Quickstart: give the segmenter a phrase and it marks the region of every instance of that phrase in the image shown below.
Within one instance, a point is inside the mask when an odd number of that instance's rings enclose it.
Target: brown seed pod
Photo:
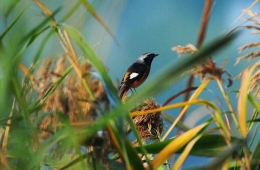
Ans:
[[[133,121],[136,126],[136,128],[138,131],[141,138],[145,140],[149,139],[150,140],[159,140],[161,135],[163,131],[164,125],[162,117],[161,112],[156,112],[154,113],[148,114],[132,117]],[[162,107],[152,98],[150,98],[145,100],[136,107],[135,108],[131,110],[131,112],[138,111],[144,111],[158,108]]]

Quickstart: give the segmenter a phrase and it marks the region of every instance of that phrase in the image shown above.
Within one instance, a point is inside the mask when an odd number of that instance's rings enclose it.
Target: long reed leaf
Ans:
[[[12,29],[16,22],[17,22],[27,9],[24,9],[14,20],[0,35],[0,41],[2,41],[6,34]]]
[[[191,129],[179,136],[165,147],[164,148],[161,152],[158,153],[152,162],[153,167],[156,168],[157,168],[173,154],[179,149],[181,148],[200,133],[203,129],[209,125],[209,123],[207,122],[196,127]]]
[[[177,170],[180,169],[186,159],[189,155],[190,152],[195,144],[199,139],[199,137],[200,139],[202,135],[200,135],[190,141],[187,145],[184,150],[181,154],[180,156],[173,166],[173,170]]]
[[[238,104],[238,113],[239,123],[242,134],[244,138],[246,138],[248,133],[247,128],[247,124],[246,126],[247,120],[247,105],[249,84],[250,78],[252,74],[257,67],[258,64],[257,63],[252,67],[249,68],[251,69],[246,70],[243,72],[241,80],[241,84],[239,93]],[[258,63],[260,63],[259,61]]]

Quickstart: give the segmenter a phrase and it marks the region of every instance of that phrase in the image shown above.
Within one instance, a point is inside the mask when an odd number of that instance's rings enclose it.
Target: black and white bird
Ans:
[[[151,66],[151,64],[154,58],[160,54],[149,53],[145,53],[138,58],[137,61],[132,64],[127,70],[121,82],[120,86],[118,90],[120,94],[120,97],[123,101],[126,94],[129,89],[138,87],[139,86],[145,81],[149,74]]]

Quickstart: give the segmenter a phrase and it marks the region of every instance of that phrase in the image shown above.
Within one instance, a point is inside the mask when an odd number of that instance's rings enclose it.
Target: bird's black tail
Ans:
[[[130,89],[128,88],[124,88],[120,90],[120,97],[123,102],[124,100],[124,99],[128,90]]]

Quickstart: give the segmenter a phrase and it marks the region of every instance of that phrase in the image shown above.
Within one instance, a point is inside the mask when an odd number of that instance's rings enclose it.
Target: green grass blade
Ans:
[[[252,161],[251,168],[252,170],[257,169],[258,166],[259,168],[260,153],[260,141],[258,141],[256,146],[253,152]]]
[[[56,89],[60,86],[62,82],[71,71],[72,71],[73,67],[71,66],[61,75],[62,76],[58,78],[49,88],[44,95],[42,99],[43,99],[43,101],[47,100],[50,95],[54,92],[55,92]]]
[[[44,38],[41,42],[39,46],[42,47],[38,49],[36,54],[33,60],[32,65],[36,65],[34,64],[39,60],[40,56],[44,50],[45,47],[49,41],[48,41],[55,32],[52,28],[50,31]],[[33,72],[32,68],[31,70],[30,68],[30,72]]]
[[[13,22],[1,33],[0,37],[0,41],[2,41],[5,36],[11,29],[11,27],[12,29],[15,24],[24,13],[27,9],[25,9],[16,17],[18,18],[15,18]]]
[[[260,105],[258,101],[250,94],[248,94],[248,99],[255,109],[259,112],[260,112]]]
[[[22,37],[20,42],[23,42],[31,38],[33,34],[34,35],[36,34],[40,31],[38,30],[42,30],[43,27],[46,27],[46,24],[49,23],[50,19],[51,21],[52,19],[61,9],[62,8],[57,8],[52,14],[52,15],[47,17],[41,22],[26,34]]]
[[[125,143],[125,147],[126,147],[129,160],[131,164],[131,166],[133,169],[144,170],[144,168],[141,160],[138,155],[136,150],[134,149],[132,145],[128,139],[126,139]]]
[[[74,13],[77,9],[78,11],[79,6],[80,8],[81,2],[80,1],[76,2],[74,6],[67,12],[68,13],[64,15],[64,18],[63,16],[59,22],[60,23],[62,23],[69,19]]]
[[[135,125],[133,121],[130,117],[129,115],[127,118],[127,119],[131,128],[132,131],[134,135],[137,140],[138,144],[142,154],[143,154],[148,165],[151,170],[153,169],[151,164],[150,160],[147,155],[148,155],[148,153],[145,148],[140,137]]]
[[[51,154],[49,153],[48,153],[48,149],[49,149],[59,142],[66,140],[67,142],[71,142],[70,138],[70,134],[68,133],[67,129],[63,129],[59,131],[52,136],[51,136],[46,140],[42,142],[41,143],[41,144],[37,149],[33,155],[33,158],[32,156],[31,160],[28,165],[28,169],[30,169],[36,164],[40,164],[45,158],[46,154]]]
[[[67,30],[69,34],[72,38],[77,44],[81,49],[94,67],[103,79],[106,85],[113,96],[113,98],[119,101],[119,98],[117,94],[117,90],[115,88],[109,75],[108,74],[106,69],[104,65],[93,49],[83,36],[79,31],[72,27],[68,26],[65,25],[65,29]]]
[[[9,114],[12,106],[11,105],[11,93],[10,88],[11,80],[14,74],[14,69],[15,65],[12,61],[12,57],[13,55],[10,51],[6,52],[5,49],[4,50],[2,46],[0,46],[0,61],[1,59],[0,66],[0,72],[1,76],[0,87],[1,96],[0,94],[0,111],[1,109],[0,119],[2,119],[8,117]]]
[[[22,114],[24,119],[25,124],[30,126],[30,115],[27,103],[21,89],[21,87],[19,83],[17,78],[15,76],[12,80],[12,90],[19,104],[21,111]]]

